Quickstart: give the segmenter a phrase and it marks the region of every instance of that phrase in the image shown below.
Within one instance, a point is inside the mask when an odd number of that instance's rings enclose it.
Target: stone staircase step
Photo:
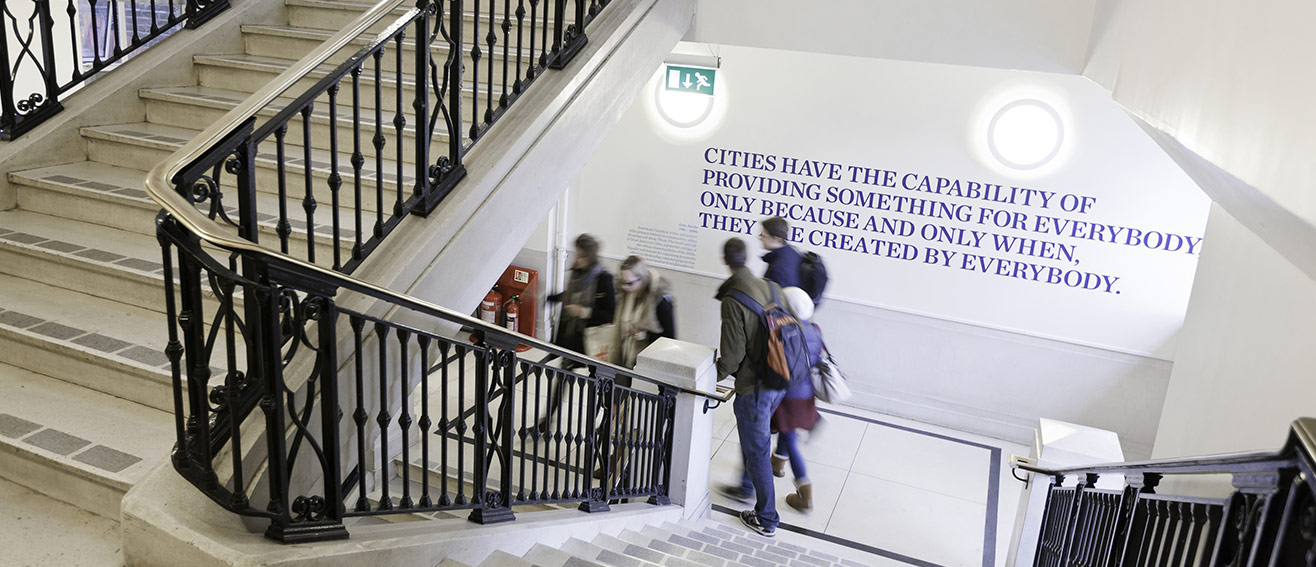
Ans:
[[[478,567],[536,567],[534,563],[522,558],[500,550],[494,550],[485,560],[480,563]]]
[[[0,455],[0,477],[107,518],[118,520],[120,500],[125,492],[170,452],[174,439],[174,422],[169,413],[0,362]],[[10,312],[0,312],[1,318]]]
[[[470,567],[469,565],[449,558],[445,558],[434,567]]]
[[[199,86],[148,88],[139,90],[140,97],[146,102],[148,123],[200,131],[219,120],[248,97],[249,93]],[[373,138],[376,131],[374,109],[361,109],[360,143],[362,155],[371,163],[379,153],[385,158],[397,161],[396,133],[391,112],[380,116],[381,128],[386,142],[381,153],[374,148]],[[354,149],[354,132],[350,99],[342,99],[336,123],[340,156],[350,156]],[[330,136],[330,114],[326,104],[317,104],[311,115],[312,148],[327,151],[332,147]],[[403,128],[403,163],[414,162],[414,126]],[[289,124],[286,140],[300,147],[304,140],[302,121],[298,118]],[[290,99],[278,99],[257,113],[264,119],[271,119],[289,103]],[[447,149],[447,134],[439,133],[433,137],[432,147]]]
[[[582,558],[612,567],[652,567],[657,564],[611,550],[573,537],[567,540],[560,548],[562,550]]]
[[[374,4],[337,0],[286,0],[286,4],[289,25],[294,27],[335,31],[345,27],[370,8]],[[480,5],[479,30],[479,40],[483,49],[491,24],[503,25],[502,2],[495,2],[495,17],[491,19],[488,13],[488,3],[483,1]],[[463,34],[467,42],[475,41],[475,14],[473,1],[464,4]],[[409,10],[414,5],[403,2],[388,16],[370,29],[374,32],[380,32]],[[544,22],[544,9],[548,3],[540,1],[538,15],[538,33],[542,33]],[[507,19],[513,23],[512,40],[515,41],[515,15]],[[554,19],[547,18],[551,37]],[[526,6],[526,22],[530,20],[530,7]],[[498,43],[502,42],[501,28],[498,28]],[[445,13],[445,22],[448,17]]]
[[[252,55],[275,57],[285,57],[290,53],[308,53],[333,36],[335,31],[298,27],[263,24],[248,24],[242,26],[245,52]],[[481,44],[481,75],[486,76],[490,58],[494,61],[496,84],[502,84],[502,67],[504,55],[500,29],[499,41],[492,54],[487,53],[486,44]],[[329,58],[328,63],[337,64],[347,60],[361,49],[371,45],[374,37],[361,37],[353,41]],[[447,59],[450,48],[448,42],[439,35],[431,45],[431,58],[437,64],[441,64]],[[414,41],[408,36],[403,54],[403,70],[415,72]],[[515,67],[517,63],[517,50],[509,47],[506,59],[509,66],[509,85],[515,81]],[[391,44],[383,57],[385,71],[396,70],[396,53]],[[529,67],[531,54],[528,43],[528,29],[523,32],[523,40],[527,43],[520,53],[522,68]],[[464,64],[469,70],[473,63],[469,43],[463,51]],[[516,30],[512,28],[511,35],[514,43]],[[536,30],[537,37],[542,30]]]
[[[127,169],[160,162],[197,135],[199,131],[147,123],[132,123],[82,128],[82,136],[89,141],[89,156],[91,161]],[[311,175],[312,191],[321,208],[317,213],[317,223],[321,223],[332,197],[328,182],[333,158],[330,152],[313,149],[311,153]],[[258,194],[276,196],[279,186],[276,143],[271,140],[260,145],[256,161],[256,182]],[[304,150],[302,146],[285,143],[284,183],[289,199],[300,201],[305,192]],[[380,208],[376,196],[375,160],[367,160],[362,169],[362,210],[375,211]],[[356,181],[349,154],[338,153],[338,173],[342,182],[339,194],[342,204],[352,203]],[[385,159],[383,163],[383,210],[392,211],[397,199],[397,162]],[[411,195],[415,166],[403,164],[403,200]],[[222,188],[236,188],[234,176],[221,171],[219,182]],[[290,215],[295,219],[300,211],[300,203],[290,205]],[[277,206],[273,209],[260,208],[260,213],[277,214]],[[236,207],[236,197],[229,197],[225,204]],[[134,187],[142,188],[145,172]]]
[[[7,363],[160,410],[172,412],[172,391],[168,360],[163,351],[168,338],[165,317],[160,313],[8,275],[0,275],[0,341],[0,352],[5,352]]]
[[[250,90],[252,86],[264,85],[292,66],[297,60],[244,54],[216,54],[194,56],[194,65],[198,72],[201,86],[236,91]],[[399,108],[396,71],[387,66],[381,75],[379,108],[383,109],[385,121],[392,121],[395,110]],[[286,92],[291,96],[299,95],[312,88],[333,70],[333,66],[322,65],[291,86]],[[402,108],[409,124],[414,121],[415,75],[404,70],[402,81]],[[375,80],[372,71],[362,74],[359,80],[361,108],[376,109]],[[462,121],[469,126],[476,94],[473,85],[473,76],[467,76],[462,88]],[[340,108],[350,112],[351,92],[351,75],[343,78],[338,96]],[[478,104],[481,117],[488,107],[488,78],[482,67]],[[492,101],[496,107],[504,89],[495,83]],[[317,106],[327,106],[329,97],[323,94],[316,99]],[[433,95],[429,94],[431,111],[437,102]]]
[[[524,556],[524,558],[541,567],[603,567],[602,564],[584,559],[558,549],[553,548],[543,544],[536,544]]]
[[[154,216],[161,208],[139,188],[146,172],[89,161],[10,173],[10,181],[18,186],[20,207],[31,211],[154,237]],[[331,264],[333,248],[330,243],[333,236],[330,200],[318,201],[314,218],[316,223],[314,230],[317,264]],[[277,195],[257,192],[257,207],[261,241],[276,249],[280,247],[277,225],[278,200]],[[300,196],[288,199],[289,224],[292,231],[289,236],[288,253],[300,258],[307,258],[308,244]],[[356,233],[354,212],[340,206],[340,253],[344,263],[349,258]],[[234,189],[225,187],[225,210],[230,219],[237,220],[236,197],[232,193]],[[361,237],[368,240],[376,214],[365,210],[362,220],[368,230]]]
[[[94,295],[146,309],[164,311],[164,279],[161,271],[161,249],[155,238],[138,233],[17,209],[0,212],[0,272],[87,294]]]
[[[120,567],[124,565],[119,521],[94,514],[9,481],[0,479],[0,502],[4,503],[5,514],[0,515],[0,533],[4,534],[5,554],[13,565],[37,566],[56,565],[76,565],[80,567]]]

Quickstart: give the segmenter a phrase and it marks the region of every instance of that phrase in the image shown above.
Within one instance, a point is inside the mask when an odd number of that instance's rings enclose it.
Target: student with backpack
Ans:
[[[828,280],[826,268],[820,256],[812,251],[801,255],[788,241],[790,230],[788,221],[782,217],[774,216],[761,221],[762,230],[759,237],[762,247],[768,252],[761,257],[767,264],[763,278],[775,282],[783,288],[798,287],[807,293],[816,307],[821,301],[823,292]]]
[[[784,398],[774,413],[771,421],[772,429],[778,432],[776,449],[771,458],[771,462],[774,476],[783,477],[788,463],[793,473],[796,492],[786,496],[787,506],[805,513],[812,509],[812,487],[797,440],[798,430],[812,431],[821,420],[814,401],[815,392],[812,375],[804,380],[793,376]],[[819,328],[811,320],[814,309],[812,298],[799,287],[790,287],[781,291],[788,306],[802,325],[809,365],[815,367],[822,363],[824,346]]]
[[[717,362],[718,376],[735,376],[735,396],[733,406],[745,466],[740,486],[723,487],[723,494],[746,503],[753,497],[755,508],[741,512],[740,519],[750,529],[763,536],[772,537],[780,520],[776,507],[770,458],[771,446],[770,420],[784,396],[792,379],[809,380],[809,358],[803,327],[784,306],[780,288],[777,284],[754,276],[745,266],[747,251],[745,243],[738,238],[731,238],[723,245],[723,260],[732,274],[719,289],[716,297],[721,303],[721,320],[720,357]]]

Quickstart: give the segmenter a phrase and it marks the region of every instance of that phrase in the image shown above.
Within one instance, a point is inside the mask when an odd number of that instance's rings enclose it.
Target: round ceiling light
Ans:
[[[1037,99],[1021,99],[1004,105],[992,118],[987,129],[987,143],[991,153],[1001,163],[1016,170],[1028,170],[1040,167],[1052,160],[1060,152],[1064,139],[1064,127],[1059,113],[1049,105]]]

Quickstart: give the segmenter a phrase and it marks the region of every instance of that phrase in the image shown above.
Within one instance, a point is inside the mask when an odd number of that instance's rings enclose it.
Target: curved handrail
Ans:
[[[1316,419],[1304,417],[1292,421],[1291,435],[1283,448],[1273,451],[1234,452],[1192,457],[1165,458],[1131,462],[1117,462],[1054,468],[1047,468],[1024,462],[1016,456],[1011,456],[1010,465],[1014,469],[1051,476],[1064,476],[1080,474],[1139,473],[1174,474],[1212,474],[1238,472],[1254,468],[1294,467],[1300,458],[1311,462],[1316,445],[1313,434],[1316,430]]]
[[[289,266],[305,274],[313,274],[333,285],[361,292],[465,326],[488,332],[509,333],[506,329],[432,303],[308,262],[236,236],[205,216],[173,189],[172,181],[178,173],[200,159],[207,150],[232,135],[256,116],[257,112],[288,90],[302,78],[399,7],[408,0],[382,0],[205,130],[172,154],[149,172],[145,181],[146,192],[176,222],[206,243],[229,251],[257,255],[269,261]],[[728,396],[668,384],[611,363],[591,359],[589,363],[678,391],[717,401],[725,401]],[[564,357],[583,358],[579,353],[572,353],[537,338],[517,334],[516,342]],[[395,28],[413,17],[419,11],[413,7],[388,29],[377,34],[370,46],[375,45]]]

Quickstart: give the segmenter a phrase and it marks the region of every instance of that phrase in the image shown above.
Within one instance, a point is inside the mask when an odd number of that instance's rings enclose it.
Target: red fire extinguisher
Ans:
[[[486,295],[481,304],[479,316],[481,320],[496,325],[498,321],[498,311],[499,307],[502,302],[502,296],[498,291],[498,287],[496,284]]]
[[[518,331],[519,313],[519,306],[520,300],[519,295],[512,295],[504,306],[505,328],[514,332]]]

